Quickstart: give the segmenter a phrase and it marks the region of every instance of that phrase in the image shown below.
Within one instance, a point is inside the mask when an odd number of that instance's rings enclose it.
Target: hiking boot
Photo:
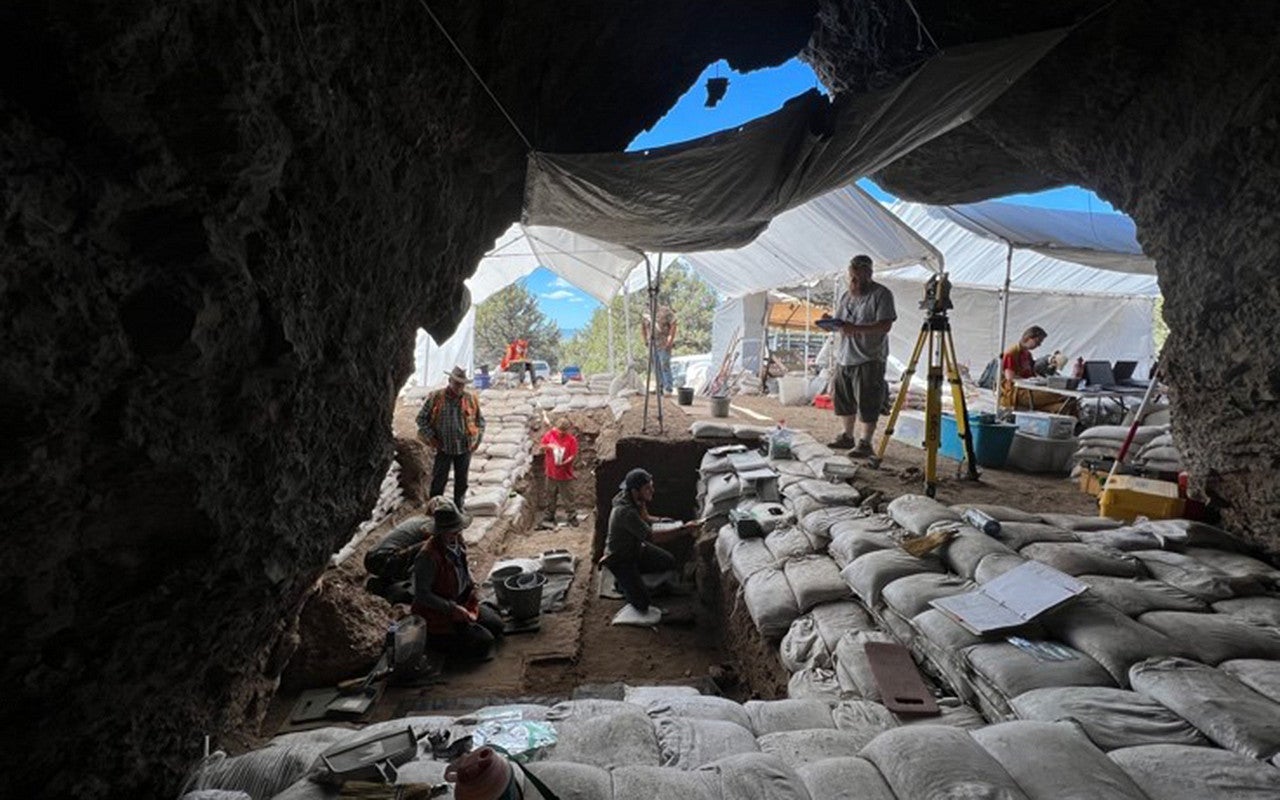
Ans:
[[[847,434],[843,433],[828,445],[831,449],[841,449],[852,448],[859,443],[852,437]]]
[[[859,442],[849,451],[848,456],[852,458],[863,458],[872,456],[874,453],[871,442],[864,440]]]

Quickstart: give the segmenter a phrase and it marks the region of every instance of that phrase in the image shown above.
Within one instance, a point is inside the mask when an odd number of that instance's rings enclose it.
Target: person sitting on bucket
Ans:
[[[653,523],[658,521],[650,515],[648,508],[654,497],[653,476],[644,469],[636,468],[627,473],[618,493],[613,500],[607,531],[605,555],[601,562],[612,572],[618,588],[633,612],[636,623],[655,624],[661,619],[662,611],[652,606],[643,575],[670,572],[675,568],[675,559],[669,551],[655,545],[653,541],[666,541],[691,532],[698,523],[688,522],[680,526],[654,531]]]
[[[481,606],[476,585],[471,575],[466,546],[459,533],[467,526],[461,513],[448,500],[440,499],[436,503],[432,518],[433,533],[421,547],[413,562],[413,595],[412,612],[425,620],[428,637],[428,646],[437,651],[469,658],[483,659],[491,655],[492,646],[503,631],[503,621],[497,612],[488,606]]]

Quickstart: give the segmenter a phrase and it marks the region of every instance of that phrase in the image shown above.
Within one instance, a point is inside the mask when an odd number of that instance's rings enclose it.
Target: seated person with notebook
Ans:
[[[1031,326],[1023,332],[1018,342],[1008,349],[1002,358],[1001,405],[1016,409],[1045,411],[1051,413],[1072,413],[1075,400],[1055,393],[1015,387],[1014,381],[1036,378],[1035,361],[1032,351],[1041,345],[1047,337],[1046,331],[1038,326]]]
[[[664,523],[650,515],[649,508],[654,496],[653,476],[645,470],[637,468],[628,472],[613,502],[608,524],[604,557],[600,562],[612,572],[619,590],[629,605],[633,624],[653,625],[661,620],[662,611],[650,605],[650,596],[642,575],[668,572],[676,568],[673,554],[652,542],[670,540],[693,531],[699,523]]]

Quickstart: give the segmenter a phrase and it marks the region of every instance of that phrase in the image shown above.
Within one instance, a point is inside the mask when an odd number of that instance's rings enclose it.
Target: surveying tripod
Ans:
[[[927,352],[927,388],[925,410],[925,495],[935,497],[937,480],[937,452],[941,442],[942,384],[944,373],[952,389],[957,431],[963,442],[969,479],[977,480],[979,474],[977,469],[963,388],[958,369],[948,312],[953,306],[950,297],[950,283],[945,273],[932,276],[925,286],[925,296],[919,305],[926,315],[909,361],[902,375],[900,388],[875,454],[870,461],[871,466],[878,467],[882,461],[900,413],[905,405],[911,382],[922,353]]]

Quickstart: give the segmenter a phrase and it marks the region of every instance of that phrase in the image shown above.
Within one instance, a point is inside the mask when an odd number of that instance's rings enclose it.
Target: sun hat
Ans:
[[[451,381],[457,381],[467,385],[470,381],[465,372],[460,366],[456,366],[450,371],[445,373]]]

